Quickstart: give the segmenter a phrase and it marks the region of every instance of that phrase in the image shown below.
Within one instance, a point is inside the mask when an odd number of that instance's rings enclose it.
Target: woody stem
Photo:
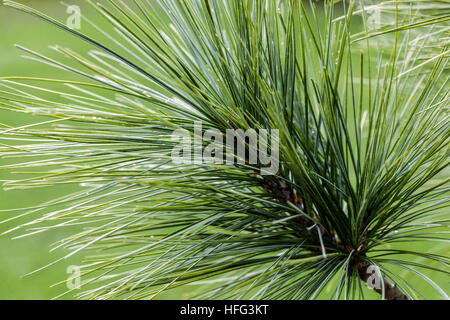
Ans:
[[[368,263],[360,263],[358,266],[358,272],[360,279],[364,282],[376,292],[381,295],[384,293],[385,299],[390,300],[410,300],[410,298],[406,295],[398,288],[385,277],[382,277],[379,272],[370,272]]]

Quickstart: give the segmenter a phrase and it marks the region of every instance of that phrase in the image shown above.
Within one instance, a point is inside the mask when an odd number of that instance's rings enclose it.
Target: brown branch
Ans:
[[[368,264],[356,259],[353,264],[357,266],[360,279],[380,295],[382,295],[384,290],[384,295],[387,300],[410,300],[410,298],[406,295],[385,277],[380,278],[380,274],[377,272],[371,272]],[[263,185],[266,192],[271,193],[276,201],[284,203],[290,202],[296,206],[303,212],[305,212],[305,208],[302,200],[281,180],[269,181],[265,179]],[[341,243],[333,234],[329,234],[325,229],[319,228],[323,239],[329,243],[333,243],[338,249],[348,253],[353,252],[352,248]],[[294,220],[299,224],[308,229],[314,224],[314,222],[303,217],[299,216]],[[362,244],[354,251],[358,253],[364,248],[364,244]],[[312,237],[308,235],[296,233],[297,237]],[[308,248],[312,251],[321,251],[321,248]],[[318,218],[314,217],[312,218],[315,220]]]
[[[284,203],[290,203],[298,208],[301,212],[305,212],[307,215],[303,201],[298,196],[282,179],[278,180],[264,180],[263,186],[266,192],[270,193],[277,202]],[[324,243],[330,243],[336,246],[338,250],[345,251],[345,247],[337,239],[334,234],[330,234],[321,226],[318,227]],[[318,220],[316,216],[313,216],[309,219],[301,216],[297,216],[294,221],[305,229],[310,230]],[[297,237],[305,237],[319,243],[319,245],[315,248],[308,248],[312,251],[322,252],[317,232],[311,233],[309,232],[306,234],[296,232]]]
[[[384,290],[384,295],[387,300],[412,300],[384,276],[381,280],[378,272],[371,272],[368,270],[369,266],[367,263],[359,263],[358,268],[358,272],[360,279],[364,282],[376,292],[382,296]]]

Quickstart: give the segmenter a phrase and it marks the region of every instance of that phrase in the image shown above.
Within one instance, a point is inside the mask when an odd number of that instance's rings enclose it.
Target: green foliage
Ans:
[[[390,1],[389,11],[394,24],[374,30],[367,23],[365,2],[315,3],[290,0],[278,1],[215,1],[197,0],[124,2],[119,0],[90,5],[111,24],[111,29],[97,28],[94,21],[84,17],[82,22],[97,32],[94,38],[23,5],[5,0],[5,4],[34,15],[93,46],[88,55],[57,46],[53,49],[62,55],[58,60],[19,46],[29,57],[73,74],[72,80],[16,77],[0,77],[0,107],[48,117],[46,121],[15,128],[4,125],[1,135],[24,143],[11,145],[0,144],[0,155],[18,160],[2,169],[24,169],[29,177],[4,183],[5,189],[82,184],[83,190],[25,210],[19,216],[40,212],[42,217],[16,227],[27,235],[75,226],[84,228],[56,245],[72,250],[63,259],[78,253],[86,256],[81,278],[88,279],[80,296],[99,299],[118,298],[154,298],[171,288],[193,284],[201,285],[199,298],[303,299],[324,298],[364,298],[364,284],[359,280],[358,269],[362,264],[378,265],[383,274],[411,298],[422,298],[421,290],[399,275],[399,268],[425,280],[446,298],[445,292],[419,269],[429,269],[448,274],[448,256],[394,247],[396,243],[421,241],[431,245],[448,241],[445,211],[448,198],[449,107],[448,78],[448,42],[439,43],[432,37],[423,37],[426,31],[448,36],[450,14],[437,10],[424,17],[403,8],[412,1]],[[258,165],[173,164],[170,153],[176,143],[170,135],[175,129],[186,129],[194,136],[194,121],[202,121],[204,129],[279,129],[280,133],[280,167],[278,175],[260,177]],[[411,261],[414,256],[439,263]],[[351,31],[362,23],[363,29]]]

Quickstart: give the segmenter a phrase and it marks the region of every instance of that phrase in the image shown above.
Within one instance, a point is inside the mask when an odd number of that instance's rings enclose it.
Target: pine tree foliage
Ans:
[[[409,279],[419,277],[446,299],[446,291],[426,275],[426,269],[448,274],[448,256],[432,252],[437,243],[448,243],[448,179],[449,127],[448,38],[450,13],[448,1],[425,1],[429,8],[415,8],[420,1],[388,1],[376,4],[362,1],[233,0],[219,1],[193,0],[120,0],[91,4],[99,16],[83,16],[83,22],[98,32],[94,35],[84,33],[22,4],[5,0],[6,5],[33,15],[92,46],[89,52],[78,52],[59,46],[53,47],[60,59],[45,56],[26,47],[18,46],[30,58],[59,69],[73,80],[23,77],[0,77],[0,108],[44,116],[49,119],[20,127],[1,126],[0,136],[16,143],[0,143],[0,156],[16,160],[2,169],[23,169],[31,176],[4,183],[4,189],[31,188],[71,184],[82,185],[81,191],[29,208],[18,210],[17,217],[41,213],[39,217],[13,229],[26,236],[76,226],[80,231],[56,244],[70,251],[55,263],[76,254],[85,256],[81,277],[87,280],[79,297],[97,299],[149,299],[175,287],[198,288],[196,298],[270,299],[363,298],[367,292],[364,272],[368,266],[378,266],[382,282],[389,281],[410,300],[426,297]],[[260,175],[261,164],[174,163],[170,155],[177,142],[171,137],[174,130],[185,129],[195,138],[194,124],[201,121],[203,129],[279,129],[279,171],[274,175]],[[386,20],[379,27],[367,23],[375,7]],[[416,242],[429,247],[429,251],[402,245]],[[96,25],[103,18],[110,27]],[[234,151],[226,150],[226,156],[237,157]],[[378,292],[385,298],[387,288]]]

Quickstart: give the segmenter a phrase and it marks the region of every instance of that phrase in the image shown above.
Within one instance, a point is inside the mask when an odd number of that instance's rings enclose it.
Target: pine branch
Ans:
[[[363,256],[351,260],[353,265],[357,267],[358,274],[361,280],[379,294],[383,296],[388,300],[412,300],[385,277],[381,276],[379,272],[372,273],[368,271],[369,264],[360,260],[366,258]],[[307,215],[302,201],[282,180],[278,180],[278,182],[272,181],[266,181],[265,190],[271,193],[277,201],[284,202],[290,202]],[[296,235],[301,239],[308,239],[314,244],[308,249],[314,252],[321,251],[321,244],[316,233],[311,234],[310,230],[315,224],[312,219],[308,219],[302,216],[298,216],[293,220],[305,228],[305,232],[301,233],[297,231]],[[321,237],[328,243],[332,243],[336,245],[336,249],[349,253],[353,251],[358,253],[361,249],[363,245],[355,249],[345,246],[337,240],[333,234],[326,232],[324,228],[320,226]],[[373,285],[373,283],[379,283],[379,287]]]
[[[393,16],[395,28],[369,29],[363,0],[355,12],[355,1],[336,2],[227,0],[223,1],[186,0],[158,1],[112,1],[88,2],[106,23],[102,28],[88,18],[82,21],[94,27],[75,30],[31,8],[8,0],[5,5],[33,15],[93,47],[88,53],[54,46],[62,61],[19,46],[28,56],[86,81],[22,77],[0,77],[0,108],[49,117],[49,121],[16,127],[1,124],[0,138],[13,143],[0,145],[0,155],[13,161],[0,167],[5,170],[25,169],[27,178],[5,181],[5,189],[81,184],[83,190],[35,207],[18,210],[17,218],[33,213],[41,216],[6,232],[20,230],[22,236],[69,227],[86,227],[56,245],[71,250],[64,258],[93,251],[82,267],[82,276],[92,286],[82,289],[81,298],[105,299],[124,298],[135,299],[154,298],[172,288],[212,281],[212,287],[202,287],[203,298],[264,299],[364,298],[363,284],[383,283],[374,290],[389,300],[422,297],[421,290],[397,276],[388,279],[389,269],[370,277],[369,264],[398,267],[427,282],[446,299],[444,290],[414,268],[424,268],[448,275],[449,257],[395,247],[400,242],[420,241],[428,245],[447,241],[448,219],[442,216],[448,203],[448,162],[450,133],[448,129],[448,48],[439,44],[428,50],[426,32],[448,23],[448,18],[439,13],[424,20],[388,3],[382,7]],[[226,130],[279,130],[279,169],[277,175],[260,176],[260,166],[251,164],[249,156],[225,148],[224,157],[245,160],[234,165],[195,161],[177,162],[170,156],[178,143],[173,140],[173,132],[181,130],[189,140],[213,129],[224,136]],[[438,267],[409,258],[416,257],[439,263]],[[363,20],[364,30],[353,22],[358,18]],[[198,134],[195,124],[204,125]]]

